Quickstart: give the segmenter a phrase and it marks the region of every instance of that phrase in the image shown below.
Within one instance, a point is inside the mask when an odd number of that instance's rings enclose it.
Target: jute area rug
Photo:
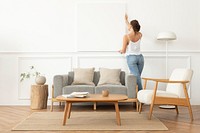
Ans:
[[[116,125],[116,116],[115,112],[72,112],[71,114],[71,118],[67,120],[67,122],[65,126],[62,125],[63,117],[63,112],[34,112],[24,120],[13,128],[12,130],[17,130],[15,131],[24,130],[76,130],[168,130],[168,129],[160,120],[153,116],[151,120],[148,120],[148,118],[147,114],[143,113],[139,114],[138,112],[120,112],[121,120],[121,126]]]

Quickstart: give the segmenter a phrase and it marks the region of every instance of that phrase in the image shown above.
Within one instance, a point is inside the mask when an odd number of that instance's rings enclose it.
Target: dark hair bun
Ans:
[[[136,32],[140,31],[140,25],[138,21],[136,20],[132,20],[130,23],[134,31]]]

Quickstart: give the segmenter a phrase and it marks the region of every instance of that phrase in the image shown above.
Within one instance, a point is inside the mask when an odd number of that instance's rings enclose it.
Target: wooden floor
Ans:
[[[47,109],[41,110],[31,110],[29,106],[0,106],[0,133],[73,133],[124,133],[174,133],[200,133],[200,106],[192,106],[194,116],[194,120],[191,124],[187,108],[183,107],[179,107],[180,114],[176,116],[176,111],[172,109],[159,109],[159,107],[154,107],[154,111],[153,114],[158,118],[167,126],[169,130],[167,131],[11,131],[11,128],[31,114],[33,112],[49,112],[49,106]],[[92,106],[73,106],[72,111],[78,112],[83,111],[88,111],[93,112]],[[110,105],[111,106],[97,106],[97,111],[114,111],[114,107]],[[120,110],[121,112],[130,111],[136,111],[132,106],[128,105],[124,106],[120,106]],[[63,106],[56,106],[53,111],[63,111]],[[143,108],[143,112],[148,112],[149,108],[149,106],[144,106]]]

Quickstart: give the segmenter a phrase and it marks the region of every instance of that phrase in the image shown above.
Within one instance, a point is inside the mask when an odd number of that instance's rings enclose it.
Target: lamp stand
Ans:
[[[166,73],[165,76],[166,74],[166,79],[168,79],[168,42],[167,39],[165,43],[166,47],[165,53],[166,63]],[[166,109],[175,109],[175,106],[171,105],[162,105],[160,106],[159,107],[159,108]]]
[[[165,43],[166,47],[165,51],[166,65],[166,75],[165,73],[166,77],[167,80],[168,76],[168,42],[167,39]]]

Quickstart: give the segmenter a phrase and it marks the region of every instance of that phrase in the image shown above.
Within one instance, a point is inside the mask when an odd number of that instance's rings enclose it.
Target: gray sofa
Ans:
[[[53,79],[53,85],[54,83],[52,90],[52,101],[51,112],[53,109],[53,102],[57,101],[58,102],[56,99],[57,96],[64,94],[69,94],[73,92],[88,92],[91,94],[101,94],[102,92],[102,90],[108,90],[110,94],[124,94],[128,96],[128,100],[122,102],[136,102],[137,104],[136,92],[137,94],[136,83],[136,78],[135,76],[131,74],[127,74],[123,71],[121,71],[120,75],[120,79],[121,85],[108,85],[110,84],[104,85],[98,85],[98,82],[100,78],[100,73],[99,71],[95,71],[93,81],[95,85],[72,85],[72,84],[74,77],[74,72],[70,72],[66,75],[55,75]],[[96,108],[96,104],[94,108],[95,110]]]

